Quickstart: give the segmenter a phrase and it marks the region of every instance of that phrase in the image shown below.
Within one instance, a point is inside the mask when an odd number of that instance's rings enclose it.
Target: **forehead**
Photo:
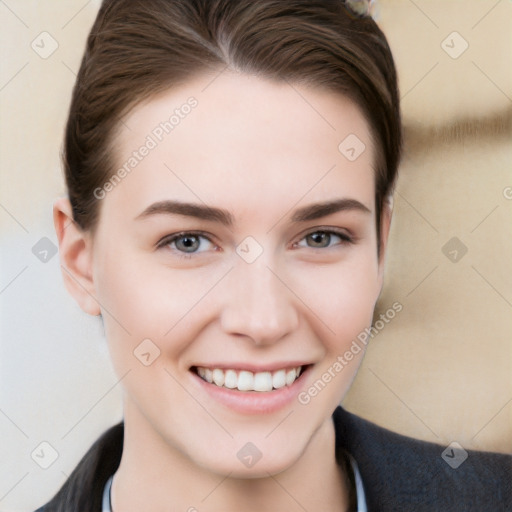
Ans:
[[[343,196],[354,196],[372,206],[374,190],[373,147],[366,121],[354,103],[340,94],[226,71],[219,75],[201,76],[177,88],[170,89],[137,106],[121,123],[115,146],[116,168],[126,170],[107,196],[102,208],[141,210],[151,202],[168,199],[200,200],[209,204],[244,210],[250,215],[256,209],[268,208],[272,205],[285,208],[303,198],[311,201]]]

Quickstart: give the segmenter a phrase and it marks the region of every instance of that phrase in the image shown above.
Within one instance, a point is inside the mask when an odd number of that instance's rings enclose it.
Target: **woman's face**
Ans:
[[[348,390],[364,354],[361,341],[357,352],[353,342],[369,324],[382,283],[382,264],[378,262],[375,219],[373,149],[365,119],[351,101],[333,93],[268,81],[251,76],[225,72],[215,78],[203,76],[138,106],[124,119],[114,145],[120,178],[97,191],[101,206],[100,219],[91,249],[91,274],[115,370],[124,381],[126,426],[156,440],[162,447],[208,470],[234,476],[253,476],[281,471],[296,462]],[[295,367],[302,367],[297,379]]]

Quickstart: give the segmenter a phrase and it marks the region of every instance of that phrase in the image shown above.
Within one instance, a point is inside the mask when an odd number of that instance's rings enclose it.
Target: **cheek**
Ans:
[[[318,366],[314,380],[298,397],[298,402],[304,406],[330,410],[342,401],[356,375],[366,350],[366,331],[371,324],[375,304],[380,288],[375,260],[369,257],[366,265],[363,255],[355,264],[339,265],[338,272],[328,269],[315,269],[314,275],[302,274],[303,290],[309,289],[307,295],[304,290],[301,294],[309,299],[308,305],[318,318],[310,324],[316,326],[315,336],[321,341],[325,351],[324,357]],[[316,283],[313,288],[310,283]]]
[[[144,339],[152,340],[160,350],[178,354],[187,346],[187,338],[175,336],[184,326],[188,326],[188,333],[192,332],[190,321],[197,306],[202,300],[207,290],[211,289],[222,274],[222,269],[207,272],[179,270],[155,264],[151,264],[145,259],[132,255],[124,257],[110,248],[101,250],[96,268],[96,275],[99,285],[96,290],[103,314],[106,336],[114,352],[114,359],[118,361],[123,359],[127,365],[133,358],[133,352]]]
[[[333,268],[315,269],[314,276],[302,275],[304,285],[314,283],[315,285],[305,297],[309,298],[309,306],[318,318],[309,324],[316,326],[315,336],[321,341],[325,352],[308,386],[297,397],[298,403],[310,412],[317,410],[333,410],[344,398],[356,375],[366,350],[366,331],[371,323],[376,299],[379,289],[378,274],[374,258],[369,258],[365,264],[364,254],[352,264],[340,264],[336,272]]]
[[[295,285],[298,295],[317,317],[316,323],[323,332],[324,345],[331,350],[340,351],[363,331],[371,322],[375,305],[380,289],[380,284],[376,260],[376,256],[361,252],[350,259],[339,264],[306,268],[296,273]]]

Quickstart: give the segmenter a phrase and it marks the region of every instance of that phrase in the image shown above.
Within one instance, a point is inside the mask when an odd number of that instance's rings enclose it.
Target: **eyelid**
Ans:
[[[327,226],[317,226],[309,229],[297,237],[291,246],[294,246],[308,236],[315,233],[320,232],[331,234],[338,236],[342,239],[342,243],[355,243],[357,238],[345,229],[338,228]],[[317,248],[320,250],[325,250],[325,248]],[[316,248],[311,247],[312,250]]]
[[[166,247],[173,242],[178,239],[184,237],[188,235],[192,236],[201,237],[206,239],[212,244],[217,246],[218,244],[213,240],[213,236],[211,234],[198,230],[184,230],[176,233],[169,234],[165,236],[157,242],[156,247],[157,249]],[[185,254],[195,254],[193,253],[182,253]],[[183,251],[177,251],[181,254]]]
[[[343,241],[339,245],[355,243],[356,239],[352,234],[345,229],[337,228],[329,226],[315,226],[317,227],[311,228],[299,235],[291,245],[294,247],[301,241],[311,234],[318,232],[322,232],[335,235],[340,237]],[[199,230],[184,230],[178,232],[166,235],[156,244],[156,248],[159,249],[164,248],[176,240],[187,235],[201,237],[207,240],[218,248],[219,244],[214,241],[213,235]],[[194,255],[201,254],[201,252],[196,252],[188,253],[174,249],[172,249],[181,256],[186,257],[191,257]],[[317,250],[324,250],[327,248],[318,248],[310,247],[310,249]]]

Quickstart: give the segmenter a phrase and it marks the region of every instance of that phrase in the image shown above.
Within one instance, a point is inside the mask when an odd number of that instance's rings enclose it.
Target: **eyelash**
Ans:
[[[298,241],[293,244],[294,246],[309,236],[316,233],[325,233],[325,234],[338,236],[342,240],[338,245],[344,245],[351,244],[355,243],[355,239],[347,234],[345,231],[338,230],[331,228],[326,228],[318,227],[304,234]],[[309,249],[318,250],[322,250],[329,249],[332,247],[321,248],[309,247]]]
[[[323,228],[319,227],[304,234],[298,241],[293,244],[294,247],[300,242],[309,236],[316,233],[324,233],[330,235],[334,235],[339,237],[341,241],[338,245],[346,245],[355,243],[355,240],[345,232],[329,228]],[[186,238],[187,236],[194,237],[201,237],[207,239],[210,243],[215,244],[206,233],[199,231],[184,231],[164,237],[157,245],[157,249],[165,248],[172,243],[181,238]],[[177,252],[180,258],[189,259],[194,256],[195,252],[189,253],[173,249],[173,251]],[[328,249],[331,247],[319,248],[309,247],[310,249],[317,250],[323,250]]]

